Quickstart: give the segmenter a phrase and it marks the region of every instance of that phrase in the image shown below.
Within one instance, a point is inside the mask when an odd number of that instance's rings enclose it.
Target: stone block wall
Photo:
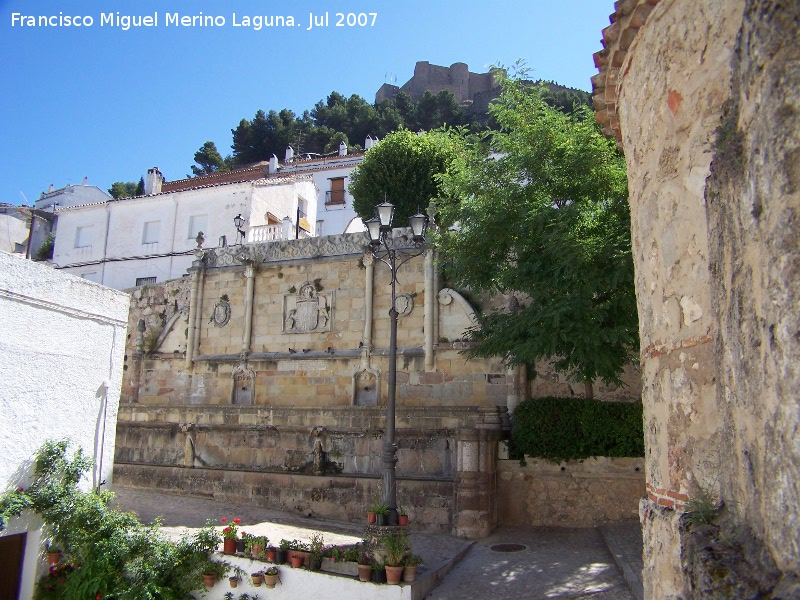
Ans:
[[[514,460],[501,460],[498,464],[498,525],[503,526],[587,527],[638,518],[639,501],[645,492],[644,458],[610,458],[604,457],[558,463],[527,457],[525,466]]]
[[[798,382],[800,291],[796,282],[799,262],[797,161],[800,120],[797,44],[787,42],[799,36],[800,5],[762,0],[715,1],[645,0],[616,3],[611,25],[603,31],[605,49],[594,56],[600,72],[593,80],[595,109],[605,132],[615,136],[627,159],[641,341],[646,453],[647,496],[641,503],[645,545],[644,590],[647,598],[732,597],[788,598],[800,595],[800,546],[796,524],[800,502],[796,482],[800,476]],[[685,515],[689,502],[708,493],[720,510],[712,526],[697,529]]]

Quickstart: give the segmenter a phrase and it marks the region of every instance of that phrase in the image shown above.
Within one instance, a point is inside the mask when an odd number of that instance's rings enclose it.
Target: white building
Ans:
[[[27,241],[29,234],[29,216],[27,216],[27,208],[15,206],[10,204],[0,203],[0,251],[12,253],[20,253],[24,254],[27,248]]]
[[[353,200],[347,189],[351,170],[363,161],[364,153],[349,154],[345,144],[341,144],[338,154],[329,156],[295,156],[292,147],[287,148],[283,164],[276,158],[241,169],[167,182],[157,168],[149,169],[145,181],[145,196],[116,200],[104,194],[84,203],[62,200],[55,206],[57,232],[52,263],[56,268],[117,289],[123,289],[185,276],[192,261],[198,233],[203,231],[206,248],[240,241],[233,219],[240,215],[244,220],[242,232],[247,243],[363,231],[363,225],[353,209]],[[368,149],[377,141],[368,137],[364,146]],[[54,192],[42,196],[43,201],[51,198]],[[76,198],[80,189],[69,192]],[[83,186],[68,186],[65,190]]]
[[[0,420],[4,425],[0,443],[0,484],[3,490],[17,486],[28,487],[32,472],[31,460],[44,441],[68,438],[95,462],[86,484],[85,488],[110,489],[112,479],[117,413],[121,387],[127,319],[130,299],[127,294],[58,272],[44,265],[25,260],[18,256],[0,252]],[[10,521],[8,528],[0,533],[3,562],[13,561],[15,567],[6,566],[3,571],[20,574],[14,581],[0,581],[0,598],[32,598],[34,584],[46,567],[42,557],[41,523],[30,514]]]
[[[81,277],[118,289],[181,277],[190,267],[199,232],[203,231],[206,247],[237,243],[238,239],[234,219],[240,215],[244,220],[243,230],[247,241],[263,241],[317,235],[315,222],[303,216],[316,214],[317,190],[310,176],[288,174],[265,178],[262,167],[247,169],[166,183],[157,169],[148,170],[144,196],[57,208],[58,229],[53,258],[54,266]]]

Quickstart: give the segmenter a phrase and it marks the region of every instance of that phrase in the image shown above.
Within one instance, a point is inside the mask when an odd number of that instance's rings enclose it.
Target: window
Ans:
[[[144,223],[142,242],[142,244],[152,244],[158,242],[160,225],[160,221],[152,221]]]
[[[208,234],[207,226],[208,220],[208,215],[191,215],[189,221],[188,239],[192,240],[196,239],[198,233],[202,231],[204,235]]]
[[[83,248],[92,246],[93,232],[93,226],[85,226],[76,228],[75,248]]]
[[[345,177],[339,178],[330,178],[331,188],[327,193],[326,204],[345,204]]]
[[[135,285],[138,286],[147,285],[156,283],[157,278],[155,277],[142,277],[140,278],[136,278],[136,282]]]

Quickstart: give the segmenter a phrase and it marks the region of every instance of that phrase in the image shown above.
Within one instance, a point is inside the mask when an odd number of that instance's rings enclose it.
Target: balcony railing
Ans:
[[[326,197],[325,201],[326,205],[341,205],[345,204],[345,198],[346,190],[331,190],[326,192]]]
[[[247,233],[247,243],[256,243],[288,239],[295,239],[295,225],[289,222],[287,227],[282,223],[268,225],[256,226],[250,228]],[[299,239],[311,237],[304,229],[299,228]]]

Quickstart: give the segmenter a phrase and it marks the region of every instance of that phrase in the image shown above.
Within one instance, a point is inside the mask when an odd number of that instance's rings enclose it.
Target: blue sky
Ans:
[[[484,72],[493,64],[510,65],[522,58],[531,70],[531,76],[591,91],[590,77],[596,73],[591,55],[600,49],[601,30],[608,25],[614,2],[593,0],[506,0],[495,3],[473,0],[299,0],[269,1],[137,0],[0,0],[0,138],[2,142],[0,202],[23,203],[23,194],[31,203],[51,184],[58,187],[87,180],[105,190],[115,181],[137,181],[149,167],[158,166],[168,180],[183,178],[189,173],[195,151],[207,140],[213,140],[223,155],[230,152],[231,130],[243,118],[251,119],[257,110],[289,108],[300,114],[335,90],[347,96],[358,93],[372,103],[376,90],[387,80],[401,85],[411,77],[417,60],[445,66],[465,61],[473,72]],[[36,16],[90,16],[92,26],[29,27],[13,14]],[[141,16],[159,15],[158,26],[124,29],[100,23],[106,13]],[[256,15],[293,15],[296,27],[234,27],[233,12],[239,24]],[[166,25],[167,15],[222,17],[226,25],[214,27]],[[336,13],[366,13],[368,26],[336,27]],[[330,26],[308,29],[309,13],[320,16],[328,12]]]

